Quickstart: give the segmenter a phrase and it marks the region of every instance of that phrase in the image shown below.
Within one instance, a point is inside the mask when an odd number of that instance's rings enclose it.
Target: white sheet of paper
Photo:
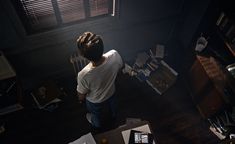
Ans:
[[[122,134],[125,144],[128,144],[130,136],[130,131],[132,130],[143,131],[141,132],[151,133],[150,129],[148,124],[138,127],[130,129],[123,131],[122,130]],[[152,143],[155,144],[155,142]]]
[[[6,58],[3,54],[1,55],[0,56],[0,80],[6,79],[12,77],[16,76],[16,74],[14,70],[7,59]]]
[[[87,134],[82,136],[78,139],[74,141],[69,143],[70,144],[96,144],[96,143],[91,133],[89,133]]]

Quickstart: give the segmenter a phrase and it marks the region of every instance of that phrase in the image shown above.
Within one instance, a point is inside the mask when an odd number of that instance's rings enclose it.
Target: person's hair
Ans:
[[[92,33],[90,32],[84,32],[77,40],[77,46],[79,51],[81,55],[91,61],[92,61],[96,62],[100,60],[103,54],[104,46],[103,47],[103,42],[100,36]]]

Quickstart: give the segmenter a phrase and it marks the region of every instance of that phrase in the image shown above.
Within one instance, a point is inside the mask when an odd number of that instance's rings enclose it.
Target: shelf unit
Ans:
[[[8,114],[9,113],[22,109],[23,107],[21,104],[22,93],[22,89],[18,79],[15,71],[7,59],[1,51],[0,54],[0,115]]]
[[[221,12],[217,19],[216,24],[216,30],[218,34],[223,41],[226,46],[233,56],[235,57],[235,19],[234,14],[229,14],[229,12],[221,11]]]
[[[226,68],[227,66],[235,63],[235,12],[234,5],[229,1],[216,0],[211,2],[206,12],[204,17],[201,22],[197,34],[202,33],[206,35],[209,39],[206,49],[201,52],[196,53],[195,60],[192,65],[189,71],[188,76],[189,85],[192,98],[195,104],[201,115],[210,125],[210,129],[218,138],[223,139],[228,138],[230,134],[231,130],[235,130],[230,126],[235,126],[235,112],[234,99],[233,101],[234,94],[231,90],[231,84],[229,84],[229,80],[228,75],[226,72]]]
[[[228,102],[227,97],[224,95],[223,90],[225,86],[225,77],[223,73],[220,69],[215,60],[213,57],[203,56],[198,55],[197,54],[196,59],[189,72],[189,83],[192,94],[192,98],[198,109],[203,118],[208,118],[213,115],[215,114],[223,108]]]

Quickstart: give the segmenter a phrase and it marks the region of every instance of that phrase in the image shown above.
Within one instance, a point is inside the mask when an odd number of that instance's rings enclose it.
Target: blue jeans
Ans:
[[[117,109],[116,98],[115,93],[114,95],[110,97],[110,98],[103,102],[99,103],[93,103],[86,100],[86,105],[88,110],[91,114],[91,120],[93,127],[97,128],[101,128],[104,124],[105,122],[106,124],[105,120],[110,120],[108,121],[115,119],[117,114]]]

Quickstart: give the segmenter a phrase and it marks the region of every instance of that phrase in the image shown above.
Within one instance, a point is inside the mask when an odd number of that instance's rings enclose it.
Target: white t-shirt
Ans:
[[[87,94],[86,99],[91,102],[94,103],[99,103],[104,101],[111,97],[114,94],[115,90],[115,81],[117,74],[119,70],[122,66],[123,64],[121,56],[120,56],[116,50],[111,50],[104,54],[102,55],[105,57],[105,61],[100,65],[96,67],[93,66],[91,62],[86,66],[78,73],[77,80],[77,90],[78,92],[83,94]]]

